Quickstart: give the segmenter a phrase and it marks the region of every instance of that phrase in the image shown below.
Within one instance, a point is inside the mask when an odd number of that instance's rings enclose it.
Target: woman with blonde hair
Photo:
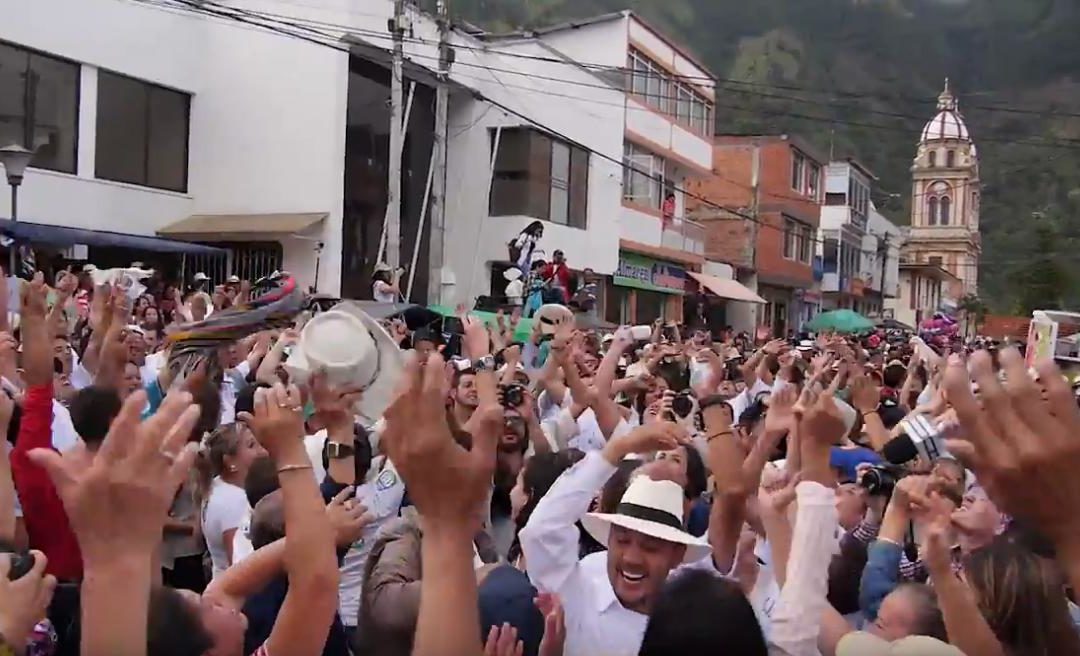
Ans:
[[[197,472],[196,503],[201,510],[200,526],[212,559],[212,578],[216,578],[233,563],[233,537],[249,514],[250,510],[243,484],[252,463],[266,452],[258,443],[253,433],[241,422],[221,426],[205,437],[200,445],[195,467]]]

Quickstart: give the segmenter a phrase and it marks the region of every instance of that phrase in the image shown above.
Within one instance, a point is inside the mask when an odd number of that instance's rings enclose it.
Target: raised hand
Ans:
[[[956,413],[960,436],[947,441],[948,450],[974,470],[980,483],[999,506],[1009,514],[1026,520],[1054,542],[1060,552],[1065,549],[1070,555],[1080,555],[1080,469],[1080,416],[1076,399],[1057,366],[1051,361],[1037,362],[1038,382],[1029,376],[1022,357],[1013,347],[1000,352],[1000,361],[1006,375],[1006,383],[1002,384],[993,370],[990,355],[982,350],[970,357],[971,375],[956,355],[950,358],[944,377],[944,390]],[[982,403],[971,392],[971,379],[978,383]]]
[[[507,622],[499,626],[492,626],[488,634],[484,649],[483,656],[522,656],[524,652],[524,646],[522,641],[518,639],[518,629]]]
[[[765,433],[773,433],[786,434],[793,426],[795,419],[795,406],[798,399],[798,391],[794,385],[785,385],[770,396],[769,401],[769,408],[765,418]]]
[[[27,639],[37,622],[45,618],[57,583],[55,576],[45,574],[47,560],[44,554],[39,551],[31,551],[34,562],[30,570],[14,581],[9,580],[13,556],[9,554],[0,554],[0,633],[3,637],[3,643],[14,649],[26,646]]]
[[[310,397],[316,413],[324,417],[327,424],[345,421],[352,421],[352,409],[361,396],[362,390],[358,387],[351,386],[341,387],[335,387],[330,384],[325,371],[319,371],[312,375],[310,383]]]
[[[879,405],[881,398],[880,390],[869,376],[865,375],[861,375],[854,378],[850,386],[852,406],[862,414],[874,411]]]
[[[350,546],[362,537],[363,529],[373,521],[374,517],[369,513],[364,505],[353,498],[355,488],[349,485],[335,496],[326,507],[326,514],[335,533],[335,540],[338,547],[343,548]]]
[[[497,404],[483,404],[474,412],[471,450],[467,450],[455,441],[448,424],[445,406],[448,384],[441,355],[433,354],[424,362],[414,353],[407,363],[403,377],[403,391],[384,413],[386,424],[381,443],[405,480],[412,500],[425,521],[460,530],[471,525],[470,521],[486,499],[495,465],[495,447],[503,427],[503,409]]]
[[[685,430],[677,424],[666,422],[654,422],[647,425],[640,426],[623,435],[608,442],[604,448],[604,456],[613,464],[617,464],[628,455],[650,453],[658,451],[674,449],[681,444],[687,443],[689,439]]]
[[[534,602],[543,615],[545,620],[543,637],[538,650],[538,656],[563,656],[566,634],[564,610],[561,601],[557,595],[549,593],[540,593]]]
[[[189,393],[179,392],[169,394],[153,416],[140,423],[140,416],[146,403],[146,394],[140,391],[128,396],[97,453],[92,457],[81,448],[71,450],[62,455],[50,449],[35,449],[29,452],[29,459],[48,473],[62,501],[72,529],[76,535],[87,567],[97,562],[107,562],[127,556],[146,557],[160,545],[163,526],[176,492],[193,463],[197,445],[187,441],[201,411]]]
[[[304,436],[303,405],[298,389],[291,385],[287,388],[279,382],[270,388],[261,388],[255,391],[253,413],[239,413],[237,418],[249,426],[260,444],[275,460],[295,443],[299,443]]]
[[[479,319],[467,314],[461,314],[461,319],[464,329],[463,345],[465,353],[471,360],[478,360],[486,355],[490,354],[490,337],[484,323]]]

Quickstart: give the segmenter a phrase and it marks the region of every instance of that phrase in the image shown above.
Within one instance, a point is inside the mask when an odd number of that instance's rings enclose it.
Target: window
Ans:
[[[946,166],[949,168],[953,168],[955,165],[955,157],[956,155],[955,151],[950,149],[946,153]]]
[[[940,198],[939,223],[941,225],[948,225],[950,221],[951,199],[947,196]]]
[[[660,157],[630,142],[624,142],[624,161],[623,198],[628,201],[656,209],[660,209],[663,199],[663,191],[665,175],[665,161]]]
[[[821,167],[819,164],[811,162],[808,171],[806,194],[816,201],[819,196],[821,172]]]
[[[671,73],[639,51],[630,49],[627,59],[627,90],[645,104],[662,113],[671,117],[677,122],[703,134],[709,135],[713,133],[712,117],[713,113],[713,104],[706,96],[698,92],[689,84],[676,79]]]
[[[792,150],[791,184],[791,188],[796,191],[802,193],[804,188],[804,180],[806,161],[805,156],[798,152]]]
[[[929,264],[936,266],[943,266],[943,258],[940,256],[930,256],[928,259]]]
[[[97,178],[177,191],[187,191],[190,95],[110,72],[99,71],[98,83],[97,134],[95,172]]]
[[[582,229],[586,228],[588,183],[589,153],[583,148],[554,139],[535,130],[524,128],[506,128],[501,131],[489,203],[489,215],[494,216],[522,215]]]
[[[915,310],[917,306],[917,289],[916,278],[913,274],[909,279],[910,286],[909,295],[909,309]]]
[[[939,200],[935,197],[931,197],[928,202],[928,225],[936,225],[939,204]]]
[[[931,150],[929,153],[929,166],[932,168],[937,166],[937,151]]]
[[[0,42],[0,146],[15,143],[36,150],[31,166],[38,168],[71,173],[76,173],[80,66],[75,63],[35,52],[10,44]]]
[[[564,142],[552,141],[550,175],[551,179],[550,192],[550,207],[549,220],[556,223],[568,224],[569,218],[569,191],[570,169],[570,147]]]
[[[785,219],[783,254],[783,258],[809,264],[810,260],[811,243],[813,239],[813,229],[808,225],[792,219]]]

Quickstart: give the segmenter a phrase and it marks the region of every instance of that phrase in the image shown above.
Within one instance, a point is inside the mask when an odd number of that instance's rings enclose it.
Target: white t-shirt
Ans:
[[[397,294],[392,290],[392,286],[384,281],[375,281],[373,285],[373,299],[377,302],[392,303],[397,301]]]
[[[68,451],[80,442],[81,438],[76,431],[69,410],[54,398],[53,402],[53,417],[51,425],[51,438],[53,447],[60,453]]]
[[[245,519],[250,516],[250,509],[245,492],[241,487],[227,483],[219,477],[214,477],[209,497],[205,504],[201,523],[202,531],[207,543],[212,562],[213,578],[219,576],[230,564],[224,540],[224,533],[229,530],[240,529]]]
[[[765,383],[760,379],[757,379],[752,387],[745,390],[737,395],[729,401],[733,411],[734,420],[737,422],[742,413],[752,404],[758,395],[764,393],[772,391],[772,386]]]
[[[235,407],[237,387],[236,379],[242,380],[246,378],[250,372],[250,366],[246,360],[233,369],[226,371],[222,381],[220,390],[221,404],[221,410],[220,425],[226,425],[235,422]]]

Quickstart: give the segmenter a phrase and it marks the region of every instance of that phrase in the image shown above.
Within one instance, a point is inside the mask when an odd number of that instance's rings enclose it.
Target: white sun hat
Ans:
[[[538,309],[535,316],[535,320],[539,322],[541,335],[551,335],[555,334],[560,326],[567,323],[573,324],[574,320],[573,312],[565,306],[560,304],[545,304]]]
[[[699,561],[709,555],[712,549],[707,541],[686,532],[683,521],[683,488],[674,482],[666,480],[658,481],[645,476],[636,476],[631,482],[616,509],[616,513],[589,513],[582,518],[582,525],[596,541],[607,547],[612,524],[669,542],[686,545],[687,549],[683,561],[687,563]]]
[[[298,344],[294,347],[284,366],[293,382],[302,383],[319,370],[326,372],[330,384],[337,386],[354,386],[362,389],[362,395],[355,408],[356,413],[370,422],[378,420],[392,400],[403,368],[403,354],[399,347],[379,323],[361,310],[359,305],[351,301],[345,301],[322,313],[316,315],[303,327]]]

